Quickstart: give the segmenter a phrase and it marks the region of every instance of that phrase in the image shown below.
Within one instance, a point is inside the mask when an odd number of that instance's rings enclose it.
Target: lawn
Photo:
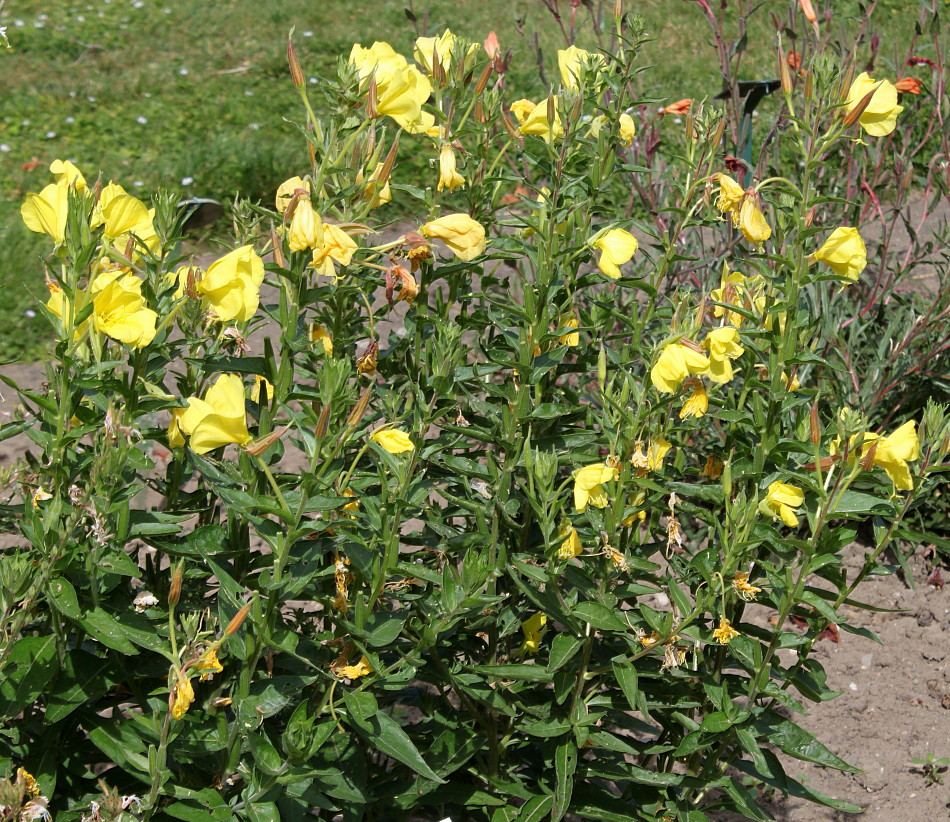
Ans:
[[[81,2],[26,0],[7,4],[0,16],[13,48],[0,54],[0,70],[5,92],[0,113],[0,280],[5,298],[0,308],[0,358],[40,356],[48,339],[44,320],[35,314],[35,299],[44,297],[40,241],[24,228],[16,213],[24,194],[46,185],[50,160],[71,158],[91,177],[100,169],[104,180],[115,179],[141,197],[163,187],[191,196],[231,200],[237,192],[252,198],[267,198],[280,180],[305,168],[306,146],[289,120],[300,119],[300,105],[287,73],[284,43],[292,26],[304,69],[315,84],[355,42],[385,39],[407,54],[416,35],[446,27],[481,41],[492,29],[515,54],[506,84],[512,100],[544,91],[531,46],[537,33],[550,78],[563,37],[541,0],[342,0],[262,2],[255,0],[101,0]],[[643,64],[655,66],[640,92],[650,98],[712,97],[720,88],[717,58],[698,4],[679,0],[648,0],[628,5],[645,18],[653,39],[643,49]],[[768,8],[753,17],[744,64],[750,78],[775,75],[774,52]],[[579,45],[594,46],[589,12],[581,5],[577,15]],[[851,2],[836,3],[836,24],[845,24]],[[609,18],[614,2],[592,1]],[[571,3],[560,0],[566,26]],[[670,121],[671,136],[680,129]]]

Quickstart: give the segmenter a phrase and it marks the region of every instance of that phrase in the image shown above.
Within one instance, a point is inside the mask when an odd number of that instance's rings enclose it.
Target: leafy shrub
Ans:
[[[833,695],[811,647],[828,623],[866,635],[839,612],[893,541],[910,506],[932,494],[950,442],[944,408],[930,403],[920,416],[872,432],[865,410],[840,404],[827,310],[860,284],[868,249],[822,188],[828,153],[880,140],[896,114],[889,85],[858,93],[864,79],[822,54],[804,66],[802,83],[783,76],[783,143],[801,162],[745,188],[724,173],[722,115],[696,103],[686,117],[686,140],[645,221],[613,216],[617,179],[655,186],[638,157],[630,106],[643,29],[617,9],[611,49],[559,53],[560,86],[546,101],[504,99],[501,62],[449,33],[417,43],[417,68],[383,44],[357,49],[318,85],[330,115],[317,119],[293,45],[287,50],[313,166],[280,186],[273,206],[237,204],[235,248],[203,270],[174,254],[179,236],[173,197],[158,197],[153,211],[115,185],[92,186],[68,163],[53,164],[58,180],[23,204],[26,225],[53,238],[45,314],[59,337],[44,391],[19,390],[23,411],[0,435],[27,435],[33,446],[1,518],[15,545],[2,554],[2,744],[4,808],[49,802],[59,817],[171,819],[394,819],[705,819],[718,808],[765,820],[749,781],[851,812],[857,807],[820,795],[787,774],[776,752],[848,771],[850,766],[790,718]],[[416,203],[413,231],[381,233],[377,209],[397,193]],[[840,556],[862,522],[871,522],[875,546],[850,578]],[[402,176],[395,157],[407,144],[432,161],[427,177]]]

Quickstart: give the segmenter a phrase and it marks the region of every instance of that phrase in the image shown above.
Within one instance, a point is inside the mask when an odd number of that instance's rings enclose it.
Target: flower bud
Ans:
[[[876,86],[866,93],[850,112],[848,112],[844,119],[844,125],[847,129],[857,123],[868,107],[873,97],[877,90],[878,86]]]
[[[325,436],[327,431],[331,412],[331,406],[328,404],[322,408],[315,430],[315,437],[319,439]]]
[[[817,22],[817,16],[814,10],[811,0],[798,0],[806,20],[812,23]]]
[[[371,119],[375,119],[379,116],[377,107],[378,99],[378,92],[375,74],[371,80],[368,88],[366,106],[367,116]]]
[[[235,615],[228,624],[225,631],[225,636],[232,636],[241,627],[249,612],[250,608],[250,604],[245,604]]]
[[[487,86],[492,74],[492,64],[490,61],[485,67],[476,84],[474,91],[476,97],[482,94]]]
[[[244,450],[253,456],[258,456],[262,454],[277,440],[286,432],[287,428],[284,427],[273,431],[264,437],[253,442],[244,447]]]
[[[810,440],[812,444],[817,446],[820,442],[820,430],[818,412],[818,406],[817,401],[811,406],[809,418],[810,430]]]
[[[182,584],[183,572],[181,562],[173,570],[171,583],[168,596],[168,604],[173,607],[179,603]]]
[[[372,393],[372,383],[363,391],[357,403],[354,407],[347,419],[346,424],[348,428],[357,426],[365,413]]]
[[[287,55],[292,81],[296,89],[300,90],[304,88],[305,84],[305,80],[301,65],[295,50],[292,40],[288,40],[287,51]]]
[[[501,113],[503,125],[511,140],[518,140],[520,137],[520,133],[517,127],[511,119],[509,114],[503,109],[502,109]]]
[[[861,461],[861,468],[865,471],[872,471],[874,467],[874,462],[876,453],[880,440],[877,439],[872,442],[870,447],[864,456]]]
[[[789,95],[792,91],[792,81],[788,62],[780,44],[777,49],[782,92]]]

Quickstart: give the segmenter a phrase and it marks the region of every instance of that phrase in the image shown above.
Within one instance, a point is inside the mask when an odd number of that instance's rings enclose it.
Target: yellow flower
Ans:
[[[105,222],[104,211],[115,198],[128,195],[122,186],[113,182],[109,182],[101,191],[98,201],[95,203],[90,220],[90,227],[94,229],[100,226]]]
[[[200,673],[200,681],[208,681],[212,679],[214,674],[222,672],[223,668],[217,657],[217,648],[211,647],[205,651],[195,664],[195,670]]]
[[[739,334],[736,328],[730,327],[724,327],[711,330],[703,342],[703,348],[709,351],[709,367],[708,376],[715,383],[723,384],[731,380],[734,375],[731,360],[739,357],[744,353],[744,349],[739,343]]]
[[[781,377],[784,386],[787,391],[792,392],[797,390],[801,387],[801,383],[797,375],[794,375],[790,382],[786,372],[783,371]]]
[[[740,203],[745,195],[745,191],[735,180],[724,174],[720,173],[715,176],[719,186],[719,195],[716,202],[716,206],[719,211],[724,214],[729,214],[738,210]]]
[[[259,303],[259,291],[264,279],[264,265],[262,260],[250,245],[245,245],[233,251],[211,264],[201,281],[196,286],[197,291],[202,294],[219,321],[224,322],[234,320],[247,321],[256,313]]]
[[[389,453],[394,455],[406,452],[413,451],[415,447],[408,434],[398,429],[392,428],[383,428],[376,431],[370,438]]]
[[[67,185],[72,185],[78,192],[83,193],[87,191],[87,185],[84,177],[79,169],[70,161],[64,161],[57,159],[51,163],[49,170],[55,176],[57,184],[64,180]]]
[[[342,509],[350,519],[355,519],[354,514],[360,510],[360,504],[355,492],[352,489],[348,488],[342,492],[342,496],[351,499],[351,501],[343,505]]]
[[[919,441],[916,430],[916,421],[909,420],[889,435],[883,437],[871,432],[864,432],[861,454],[866,454],[875,442],[877,446],[874,455],[874,465],[884,468],[892,482],[896,491],[908,491],[913,489],[913,482],[907,462],[919,459]]]
[[[641,645],[645,648],[649,648],[655,646],[661,639],[660,635],[655,630],[648,634],[641,629],[638,633],[638,639]]]
[[[323,238],[323,227],[321,218],[315,211],[309,198],[302,198],[296,204],[291,221],[288,233],[288,243],[291,251],[300,251],[308,249],[313,249],[320,245]]]
[[[333,352],[333,344],[332,339],[329,334],[323,326],[314,324],[310,329],[310,342],[318,342],[322,345],[324,352],[327,356],[332,356]]]
[[[142,280],[130,273],[107,272],[98,276],[91,286],[94,308],[92,316],[93,326],[102,333],[134,348],[141,348],[148,345],[155,337],[158,313],[148,308],[141,293]]]
[[[804,495],[801,489],[792,485],[777,481],[770,484],[767,495],[759,504],[759,509],[762,513],[770,516],[776,520],[781,519],[784,524],[789,527],[798,527],[799,521],[793,509],[801,506],[804,500]]]
[[[172,710],[172,718],[179,721],[189,709],[194,700],[194,691],[189,678],[183,678],[178,681],[173,689],[174,699]]]
[[[745,196],[741,204],[737,221],[734,214],[734,220],[747,240],[753,243],[760,243],[766,241],[771,235],[771,228],[768,224],[763,213],[756,204],[754,196]]]
[[[252,441],[246,425],[244,386],[240,376],[232,374],[222,374],[207,391],[203,399],[188,397],[188,407],[179,417],[178,424],[182,432],[189,436],[190,447],[197,454],[203,454],[225,445],[233,443],[243,447]]]
[[[732,581],[732,586],[735,592],[745,601],[752,601],[756,599],[756,595],[761,591],[762,588],[749,584],[749,573],[736,572]]]
[[[37,797],[42,793],[35,777],[23,768],[19,767],[16,774],[16,780],[23,785],[27,795],[32,798]],[[35,817],[26,817],[21,815],[21,818],[37,818]]]
[[[564,346],[573,347],[579,346],[579,332],[569,332],[559,337],[559,344]],[[563,314],[558,319],[559,327],[576,328],[580,325],[577,317],[572,314]]]
[[[678,416],[682,419],[693,417],[701,417],[706,414],[708,407],[708,396],[703,382],[697,378],[690,378],[687,382],[688,387],[691,387],[691,393],[684,403]]]
[[[598,262],[598,267],[603,274],[615,279],[621,277],[620,266],[628,262],[638,249],[638,241],[633,235],[623,229],[615,228],[604,233],[591,242],[592,247],[597,248],[602,252]]]
[[[690,347],[679,343],[671,343],[664,347],[656,363],[651,370],[651,380],[655,388],[662,393],[675,393],[685,379],[691,376],[708,373],[710,366],[710,362],[706,356]]]
[[[125,235],[136,233],[136,229],[143,230],[151,226],[151,219],[147,207],[138,199],[131,195],[123,193],[110,199],[101,209],[101,215],[104,226],[103,233],[107,240],[115,240]]]
[[[739,632],[732,628],[730,622],[726,618],[721,616],[718,628],[712,632],[712,638],[722,645],[727,645],[734,637],[739,636]]]
[[[846,103],[846,111],[851,112],[866,95],[873,90],[874,92],[867,107],[860,116],[859,123],[867,134],[878,137],[890,134],[896,126],[897,115],[904,109],[897,102],[897,88],[886,79],[876,83],[866,72],[862,72],[853,82],[849,91]]]
[[[440,174],[437,189],[441,191],[446,188],[453,192],[456,188],[464,187],[466,182],[463,176],[456,171],[456,159],[454,151],[451,146],[446,145],[441,148],[439,159]]]
[[[825,262],[837,276],[856,282],[867,263],[867,257],[866,246],[857,229],[853,227],[840,227],[835,229],[818,250],[811,255],[813,259]]]
[[[618,474],[617,470],[603,463],[596,463],[573,471],[574,484],[574,500],[576,511],[583,512],[589,504],[601,509],[607,507],[609,501],[601,484],[616,479]]]
[[[563,540],[557,552],[557,557],[562,560],[568,560],[577,556],[583,552],[583,547],[577,532],[573,526],[568,525],[559,535]]]
[[[369,208],[374,209],[391,201],[391,188],[388,180],[380,186],[379,178],[385,163],[379,162],[364,186],[363,182],[364,179],[362,169],[357,173],[356,180],[357,185],[363,185],[361,197],[365,200],[369,201]]]
[[[337,226],[329,224],[323,224],[323,244],[314,248],[313,253],[312,265],[317,272],[325,276],[337,277],[334,263],[344,266],[349,265],[358,246],[356,242],[345,232]]]
[[[424,133],[435,124],[433,115],[422,111],[422,107],[432,93],[432,86],[429,80],[403,57],[395,52],[388,43],[377,42],[368,50],[358,44],[354,44],[349,61],[356,66],[362,84],[367,87],[371,76],[376,83],[376,115],[389,116],[402,128],[411,133]]]
[[[700,475],[715,481],[720,478],[725,464],[713,454],[709,454]]]
[[[622,113],[619,117],[619,132],[620,142],[624,145],[629,147],[633,142],[636,132],[635,124],[631,116],[626,113]]]
[[[279,214],[283,215],[288,207],[290,201],[298,189],[304,191],[308,196],[311,192],[310,183],[299,176],[295,176],[285,181],[278,187],[276,195],[276,209]]]
[[[68,182],[64,181],[48,185],[38,194],[28,193],[21,207],[21,217],[32,232],[48,234],[58,245],[64,242],[68,210]]]
[[[452,53],[456,39],[450,30],[446,29],[439,37],[420,37],[415,41],[414,50],[414,58],[425,70],[428,75],[433,76],[433,52],[437,53],[439,63],[447,74],[450,69],[452,61]]]
[[[603,65],[603,56],[599,54],[593,54],[572,44],[566,49],[558,50],[557,59],[562,85],[570,90],[577,91],[579,87],[579,81],[584,75],[585,68]]]
[[[464,261],[470,261],[484,253],[486,244],[484,227],[465,213],[454,213],[426,223],[420,227],[420,233],[423,237],[441,239],[452,251],[456,257]]]
[[[547,620],[546,615],[542,613],[537,613],[521,624],[525,638],[520,649],[520,653],[524,655],[533,655],[539,650],[540,644],[544,633]]]
[[[720,288],[712,290],[709,296],[714,302],[730,305],[749,307],[753,306],[761,313],[765,306],[765,296],[757,293],[752,296],[761,279],[759,275],[747,278],[738,271],[730,272],[724,268],[724,275],[721,281]],[[713,314],[717,319],[727,315],[727,321],[738,329],[746,318],[736,311],[728,310],[721,305],[713,307]]]
[[[267,378],[260,375],[254,375],[254,384],[251,389],[250,397],[253,402],[257,403],[261,403],[261,391],[263,387],[265,393],[267,404],[273,399],[273,387]]]
[[[53,495],[43,488],[39,486],[32,496],[32,504],[35,509],[39,509],[40,505],[39,503],[53,498]]]
[[[530,101],[520,101],[512,106],[513,112],[515,105],[522,104],[520,110],[525,115],[522,120],[519,116],[520,124],[519,130],[522,134],[540,136],[547,142],[564,137],[563,128],[557,108],[557,98],[549,98],[535,106],[529,111],[523,104]],[[549,121],[548,114],[549,100],[553,100],[554,116],[553,121]]]
[[[356,665],[346,665],[337,669],[337,674],[340,678],[344,678],[354,680],[372,673],[373,670],[367,657],[364,654]]]

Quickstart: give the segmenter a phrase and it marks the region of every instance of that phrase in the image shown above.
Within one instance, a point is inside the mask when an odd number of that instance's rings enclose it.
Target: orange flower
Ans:
[[[895,87],[899,93],[907,93],[919,95],[922,90],[922,84],[918,79],[911,77],[906,77],[901,79],[900,79],[895,83]]]
[[[683,115],[687,113],[692,105],[692,98],[684,98],[663,108],[660,113],[666,115]]]
[[[795,72],[799,72],[801,68],[802,59],[800,54],[793,50],[789,50],[787,56],[787,64],[790,69]]]

